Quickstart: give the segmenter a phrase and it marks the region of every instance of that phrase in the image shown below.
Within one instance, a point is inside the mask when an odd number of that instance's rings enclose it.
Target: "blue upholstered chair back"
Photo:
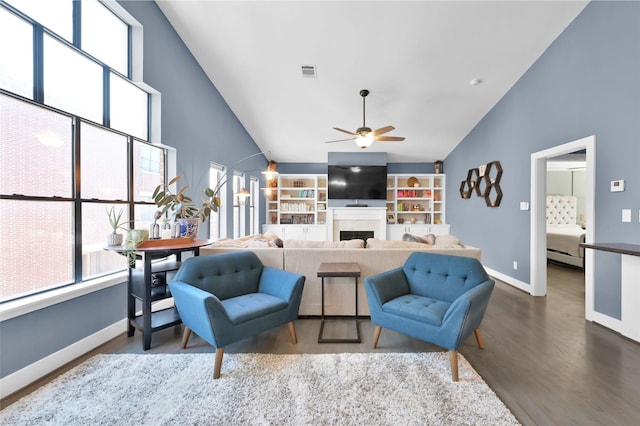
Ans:
[[[410,293],[451,303],[459,296],[468,290],[489,279],[484,269],[478,260],[473,258],[437,254],[433,253],[415,252],[409,256],[402,269],[408,281]]]
[[[176,275],[175,280],[182,281],[215,295],[218,299],[222,300],[246,294],[258,292],[258,288],[263,265],[255,253],[247,251],[195,257],[186,260]]]

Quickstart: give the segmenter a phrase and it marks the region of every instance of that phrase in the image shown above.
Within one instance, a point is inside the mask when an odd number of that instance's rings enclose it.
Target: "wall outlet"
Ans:
[[[622,212],[622,222],[629,223],[631,222],[631,209],[623,209]]]
[[[518,269],[518,265],[517,261],[514,261],[513,264],[513,269],[516,270]]]

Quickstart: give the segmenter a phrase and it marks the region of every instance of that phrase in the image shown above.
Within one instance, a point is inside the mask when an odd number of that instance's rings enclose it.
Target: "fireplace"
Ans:
[[[354,231],[350,231],[340,231],[340,241],[347,240],[357,239],[361,239],[365,241],[369,238],[373,238],[375,234],[373,230],[369,231],[362,231],[358,230]]]
[[[339,241],[344,239],[361,238],[365,235],[369,238],[386,239],[386,207],[331,207],[327,209],[327,236],[330,241]],[[358,236],[343,237],[343,231],[354,231]],[[359,234],[362,232],[366,232],[366,234]]]

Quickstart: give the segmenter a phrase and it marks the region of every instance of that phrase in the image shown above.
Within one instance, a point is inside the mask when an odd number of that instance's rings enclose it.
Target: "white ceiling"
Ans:
[[[371,90],[366,102],[366,125],[374,129],[390,125],[396,128],[388,136],[406,136],[405,142],[376,142],[366,151],[387,152],[388,162],[428,162],[445,158],[524,73],[588,3],[584,1],[286,1],[162,1],[158,5],[260,149],[271,151],[273,159],[280,162],[327,163],[327,153],[360,151],[353,141],[325,144],[329,140],[342,139],[345,135],[331,128],[336,127],[354,131],[362,125],[362,99],[358,93],[362,89]],[[317,79],[302,78],[301,65],[316,65]],[[469,82],[476,77],[483,83],[474,87]]]

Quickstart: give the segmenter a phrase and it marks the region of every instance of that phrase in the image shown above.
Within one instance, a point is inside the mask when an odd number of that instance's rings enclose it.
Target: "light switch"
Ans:
[[[520,210],[529,210],[529,203],[525,201],[521,202],[520,203]]]
[[[626,222],[630,223],[631,221],[631,209],[623,209],[622,212],[622,222]]]

